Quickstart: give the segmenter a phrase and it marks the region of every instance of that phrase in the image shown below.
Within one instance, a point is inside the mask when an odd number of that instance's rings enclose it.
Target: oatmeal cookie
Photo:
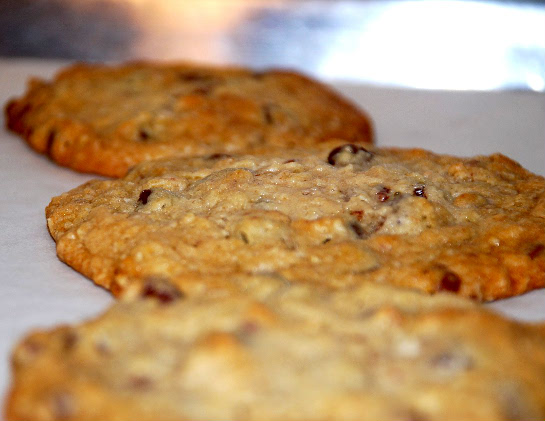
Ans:
[[[162,277],[186,290],[219,277],[224,280],[237,273],[260,274],[274,273],[290,281],[294,279],[341,288],[370,281],[420,289],[429,293],[445,290],[478,300],[486,301],[519,294],[545,285],[545,179],[532,174],[502,155],[461,158],[439,155],[419,149],[385,149],[328,143],[322,149],[286,151],[283,156],[219,156],[146,162],[137,166],[123,179],[91,182],[53,199],[46,211],[48,227],[57,244],[59,258],[117,295],[132,283],[141,283],[151,277]]]
[[[10,102],[6,108],[7,127],[19,134],[36,150],[47,155],[60,164],[80,171],[118,177],[124,175],[128,168],[141,161],[155,158],[228,152],[252,153],[277,147],[286,148],[311,145],[335,137],[341,137],[357,143],[371,141],[371,124],[367,116],[327,87],[298,73],[276,70],[257,72],[241,68],[218,68],[189,64],[132,63],[118,66],[78,64],[62,71],[53,81],[32,80],[25,95]]]
[[[220,291],[184,298],[181,292],[159,290],[149,285],[144,295],[148,298],[118,301],[109,311],[92,322],[33,333],[18,345],[13,356],[14,378],[7,404],[7,420],[189,420],[461,420],[541,420],[545,418],[545,331],[543,327],[510,321],[482,309],[467,300],[441,293],[431,297],[421,293],[373,284],[366,284],[354,289],[324,293],[319,289],[301,285],[276,290],[258,301],[248,295],[226,295]]]

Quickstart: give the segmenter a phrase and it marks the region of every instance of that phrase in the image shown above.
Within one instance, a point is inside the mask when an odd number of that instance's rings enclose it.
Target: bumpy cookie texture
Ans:
[[[297,280],[339,288],[370,281],[416,288],[431,293],[444,290],[479,300],[490,300],[522,293],[545,285],[545,180],[528,172],[502,155],[464,159],[438,155],[421,150],[364,149],[360,145],[327,145],[328,149],[312,151],[290,151],[281,157],[207,157],[141,163],[122,180],[91,182],[53,199],[46,211],[49,229],[57,244],[57,252],[61,259],[99,284],[118,293],[134,282],[140,284],[149,278],[162,277],[188,291],[214,279],[238,273],[257,274],[275,273],[288,281]]]
[[[14,379],[7,405],[8,420],[219,420],[484,420],[542,420],[545,416],[545,333],[543,328],[513,322],[478,308],[468,301],[444,293],[431,297],[411,291],[368,284],[352,290],[333,293],[301,286],[276,290],[259,301],[244,295],[224,295],[217,293],[167,300],[147,294],[150,299],[117,302],[106,314],[91,322],[32,334],[19,344],[13,356]]]
[[[323,85],[294,72],[280,71],[253,72],[243,68],[216,68],[187,64],[166,64],[135,63],[114,67],[99,65],[77,65],[64,70],[51,82],[32,80],[24,96],[9,103],[6,108],[7,126],[21,135],[36,150],[47,155],[60,164],[80,171],[120,177],[135,163],[154,158],[229,152],[255,153],[277,147],[305,146],[339,137],[355,142],[369,142],[372,136],[370,122],[366,115]]]

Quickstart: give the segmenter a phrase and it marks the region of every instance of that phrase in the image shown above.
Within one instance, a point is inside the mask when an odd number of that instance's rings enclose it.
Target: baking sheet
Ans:
[[[44,209],[52,197],[79,185],[96,176],[80,174],[54,164],[46,158],[33,152],[25,143],[12,134],[0,129],[0,388],[0,396],[4,396],[9,380],[9,356],[14,343],[31,329],[49,327],[64,323],[74,323],[99,314],[113,301],[108,293],[56,259],[54,243],[46,228]],[[337,89],[366,109],[373,118],[377,134],[377,141],[380,145],[427,148],[439,152],[464,156],[502,152],[538,174],[545,175],[545,94],[532,92],[461,92],[404,90],[331,82]],[[4,104],[10,97],[22,94],[27,79],[31,76],[49,77],[65,62],[32,60],[0,59],[0,103]],[[514,318],[533,321],[545,320],[545,290],[541,290],[488,305]]]

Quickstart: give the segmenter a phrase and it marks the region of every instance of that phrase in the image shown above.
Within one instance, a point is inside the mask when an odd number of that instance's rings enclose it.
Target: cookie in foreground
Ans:
[[[461,158],[440,155],[422,150],[383,149],[331,143],[315,150],[291,150],[280,156],[213,156],[148,162],[137,165],[124,179],[90,182],[53,199],[46,211],[49,230],[56,243],[59,258],[116,295],[129,286],[156,277],[167,279],[188,293],[207,286],[220,287],[231,274],[276,274],[290,281],[298,280],[339,289],[369,281],[419,289],[429,293],[445,290],[478,300],[487,301],[519,294],[545,285],[545,179],[532,174],[502,155]]]
[[[220,292],[184,298],[180,292],[146,292],[147,299],[119,301],[103,315],[90,322],[34,333],[20,343],[13,356],[14,378],[7,404],[8,420],[95,420],[99,419],[140,420],[430,420],[542,420],[545,416],[545,331],[542,327],[514,322],[489,312],[468,301],[449,294],[428,295],[398,288],[368,284],[357,288],[333,293],[302,285],[280,288],[260,300],[244,295],[227,295]]]
[[[112,176],[123,176],[128,168],[141,161],[155,158],[218,153],[251,153],[272,147],[308,146],[335,137],[345,138],[355,142],[371,142],[372,136],[370,119],[364,113],[324,85],[295,72],[276,70],[257,72],[242,68],[212,67],[186,63],[173,64],[133,63],[116,66],[81,64],[70,67],[59,73],[53,81],[32,80],[25,95],[10,102],[6,107],[7,127],[20,134],[35,150],[47,155],[60,164],[80,171]]]

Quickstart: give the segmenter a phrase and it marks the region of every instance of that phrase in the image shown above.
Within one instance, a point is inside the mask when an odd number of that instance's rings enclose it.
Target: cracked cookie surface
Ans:
[[[351,420],[542,420],[545,416],[545,331],[543,327],[509,321],[458,297],[442,293],[431,297],[413,291],[373,284],[366,284],[355,289],[333,292],[301,285],[274,287],[259,299],[220,291],[187,297],[149,285],[144,299],[120,300],[103,315],[92,321],[32,334],[18,345],[13,356],[14,378],[7,404],[8,420],[94,420],[98,419],[179,420],[324,420],[328,419]]]
[[[229,152],[253,153],[277,147],[308,146],[337,136],[355,142],[370,142],[372,137],[370,121],[364,113],[325,86],[298,73],[278,70],[255,72],[240,68],[217,68],[188,64],[133,63],[119,66],[91,65],[76,65],[63,71],[52,81],[32,80],[24,96],[10,102],[6,108],[7,127],[19,134],[36,150],[49,156],[58,163],[80,171],[118,177],[124,175],[128,168],[141,161],[156,158]]]
[[[276,274],[288,282],[295,279],[336,288],[367,282],[377,282],[415,288],[431,293],[443,290],[484,301],[520,294],[545,285],[545,179],[532,174],[502,155],[464,159],[434,154],[423,150],[365,149],[360,146],[328,143],[321,149],[288,151],[278,157],[228,156],[213,155],[207,157],[146,162],[136,166],[123,180],[93,181],[53,199],[46,211],[49,229],[57,244],[57,253],[61,259],[99,284],[118,294],[132,284],[141,284],[151,276],[167,279],[186,291],[206,287],[206,283],[220,284],[231,274]]]

